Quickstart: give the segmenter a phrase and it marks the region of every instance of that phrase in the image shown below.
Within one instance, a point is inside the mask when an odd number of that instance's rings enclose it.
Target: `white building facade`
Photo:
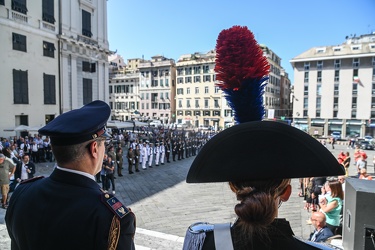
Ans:
[[[61,60],[60,58],[61,82],[61,113],[78,108],[94,100],[98,100],[109,101],[109,92],[108,83],[109,79],[108,62],[108,57],[111,53],[109,50],[107,24],[107,0],[82,0],[64,1],[60,0],[61,16],[61,30],[59,36],[61,42],[60,46]]]
[[[16,127],[19,125],[27,125],[35,128],[32,132],[36,132],[39,127],[43,126],[59,114],[59,101],[60,97],[59,88],[58,38],[57,37],[59,24],[58,15],[58,1],[48,0],[35,0],[31,1],[21,0],[5,0],[0,2],[0,65],[0,74],[1,78],[0,85],[1,93],[0,104],[3,111],[1,116],[0,129],[0,136],[8,137],[9,136],[20,135],[20,132],[9,131],[5,131]]]
[[[306,131],[313,127],[322,127],[325,136],[329,136],[332,132],[336,131],[341,132],[341,137],[345,138],[352,135],[358,135],[362,137],[366,135],[374,135],[375,103],[375,33],[358,37],[347,38],[346,42],[340,45],[319,47],[312,48],[291,60],[290,61],[294,69],[294,95],[293,110],[294,126]]]

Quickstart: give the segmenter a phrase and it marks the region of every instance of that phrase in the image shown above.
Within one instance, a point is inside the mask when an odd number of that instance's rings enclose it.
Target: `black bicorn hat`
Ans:
[[[78,144],[95,139],[99,137],[111,137],[106,130],[106,124],[111,112],[111,110],[108,104],[100,100],[96,100],[80,108],[69,111],[58,116],[38,131],[40,134],[49,136],[51,139],[51,144],[58,146],[65,146]]]
[[[221,132],[208,141],[194,160],[188,174],[186,181],[190,183],[223,182],[232,181],[230,182],[242,181],[297,178],[308,177],[331,176],[342,175],[346,173],[342,166],[328,149],[315,139],[306,133],[298,129],[283,123],[272,121],[255,121],[236,125]]]
[[[283,123],[274,121],[262,121],[265,111],[263,104],[263,95],[270,67],[266,57],[251,31],[247,27],[233,26],[232,28],[222,31],[217,38],[215,68],[217,85],[224,93],[228,103],[234,113],[234,118],[236,125],[217,134],[206,143],[194,160],[189,170],[186,181],[190,183],[250,181],[256,180],[279,179],[340,175],[345,174],[345,170],[338,162],[331,152],[315,139],[303,131]]]

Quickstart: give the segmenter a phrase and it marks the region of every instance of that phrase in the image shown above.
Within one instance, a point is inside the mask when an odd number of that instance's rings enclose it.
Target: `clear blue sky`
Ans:
[[[244,0],[176,0],[108,0],[108,35],[111,50],[116,51],[125,59],[134,58],[142,58],[149,59],[153,56],[159,54],[177,60],[180,55],[198,52],[204,53],[215,48],[217,37],[221,30],[229,28],[235,25],[247,26],[254,34],[258,42],[266,45],[282,59],[282,65],[289,74],[293,84],[293,70],[289,62],[292,58],[313,47],[328,45],[337,45],[344,42],[346,36],[353,34],[360,35],[375,32],[375,0],[317,0],[313,1],[275,0],[262,1]]]

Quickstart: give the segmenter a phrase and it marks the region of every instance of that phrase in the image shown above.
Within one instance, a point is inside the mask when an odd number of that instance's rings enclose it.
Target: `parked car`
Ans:
[[[335,131],[331,133],[331,136],[336,140],[341,140],[341,132]]]
[[[364,136],[365,141],[371,142],[373,139],[373,138],[374,137],[370,136],[366,135],[368,136]]]
[[[157,127],[163,124],[161,122],[160,120],[153,120],[148,124],[151,126]]]
[[[374,150],[374,145],[368,141],[361,141],[359,144],[360,148],[363,149],[370,150]]]

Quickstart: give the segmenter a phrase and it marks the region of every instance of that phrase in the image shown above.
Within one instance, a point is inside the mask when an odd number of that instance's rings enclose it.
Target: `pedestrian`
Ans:
[[[112,189],[112,194],[115,194],[115,185],[114,176],[115,166],[115,162],[110,155],[107,159],[107,164],[105,165],[106,179],[106,185],[107,189],[105,190],[109,190],[109,187],[113,188]]]
[[[303,131],[283,123],[272,121],[262,121],[265,111],[263,104],[263,92],[269,71],[269,64],[262,50],[247,27],[235,26],[221,32],[217,40],[215,68],[217,75],[218,86],[222,89],[235,115],[235,120],[238,124],[222,131],[207,141],[195,158],[188,172],[186,182],[191,183],[227,182],[238,202],[233,209],[238,219],[233,223],[220,224],[198,223],[191,225],[186,233],[183,249],[210,249],[244,249],[248,250],[257,249],[316,249],[313,242],[307,243],[295,237],[288,221],[278,217],[278,207],[288,200],[292,192],[291,178],[298,178],[316,176],[326,176],[344,174],[344,170],[333,155],[318,141]],[[270,155],[270,145],[272,145],[272,152]]]
[[[158,141],[155,145],[154,149],[155,161],[155,166],[159,166],[160,154],[160,147]]]
[[[150,143],[148,151],[148,164],[149,168],[152,168],[154,155],[154,148],[153,143]],[[145,167],[144,169],[146,169]]]
[[[57,165],[48,178],[38,177],[22,182],[16,189],[11,197],[5,217],[6,226],[11,240],[12,249],[38,249],[42,250],[53,249],[134,249],[135,215],[112,194],[104,193],[96,182],[94,176],[101,170],[105,149],[105,140],[110,137],[106,130],[105,126],[111,112],[109,105],[101,101],[94,101],[80,108],[61,114],[39,130],[40,134],[50,136],[52,149]]]
[[[8,194],[10,189],[9,185],[10,183],[10,179],[14,174],[16,169],[14,164],[12,160],[6,157],[4,154],[0,153],[0,185],[2,197],[1,203],[3,209],[6,209],[8,205]]]
[[[135,171],[138,172],[139,172],[139,164],[141,155],[140,154],[140,149],[139,145],[136,145],[136,149],[132,152],[134,152],[134,161]]]
[[[313,212],[310,219],[313,226],[314,226],[315,230],[310,235],[309,240],[315,242],[325,242],[328,238],[333,236],[333,234],[331,230],[326,226],[326,216],[321,212]]]
[[[170,143],[169,139],[167,139],[165,145],[165,152],[167,163],[170,163],[170,159],[171,145],[171,141]]]
[[[129,147],[127,155],[128,163],[128,170],[129,174],[133,174],[134,173],[133,170],[133,165],[135,154],[134,156],[133,148],[131,147]]]
[[[123,151],[121,147],[121,146],[117,148],[116,157],[117,169],[117,173],[119,177],[120,177],[124,176],[122,175],[123,163]]]
[[[36,170],[34,163],[30,162],[29,156],[28,154],[24,154],[22,157],[22,161],[17,164],[16,167],[14,179],[19,183],[22,181],[24,181],[33,178]]]
[[[141,149],[142,161],[142,169],[146,169],[146,165],[148,160],[149,155],[148,157],[149,146],[147,142],[145,141],[143,144],[142,151]]]
[[[163,141],[161,141],[160,145],[159,149],[160,147],[160,164],[163,165],[164,165],[165,157],[165,150],[166,152],[165,146]]]

